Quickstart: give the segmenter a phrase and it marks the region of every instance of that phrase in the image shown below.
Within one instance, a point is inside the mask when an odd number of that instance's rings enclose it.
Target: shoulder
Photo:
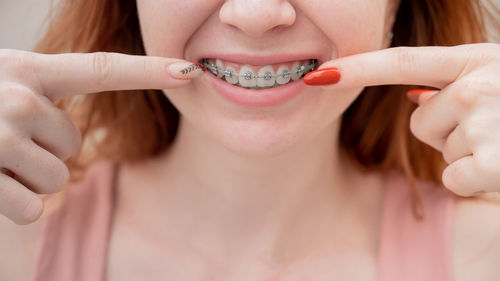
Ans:
[[[446,206],[450,206],[451,225],[452,253],[452,260],[454,277],[455,281],[499,280],[500,272],[499,262],[500,258],[500,194],[491,193],[473,197],[462,197],[456,196],[444,187],[431,182],[417,180],[419,190],[424,200],[425,209],[434,215],[443,214],[442,209]],[[402,175],[394,176],[395,186],[400,185],[407,179]],[[404,195],[405,202],[411,199],[411,194],[403,187],[400,192]],[[407,203],[399,205],[409,208]]]
[[[454,210],[454,221],[453,225],[454,235],[454,249],[453,262],[456,274],[456,280],[460,281],[473,280],[497,280],[500,273],[500,268],[498,264],[500,260],[500,194],[487,194],[476,197],[466,198],[458,197],[455,199]]]

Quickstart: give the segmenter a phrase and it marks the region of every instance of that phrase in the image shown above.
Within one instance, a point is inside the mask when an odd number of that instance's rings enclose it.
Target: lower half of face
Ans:
[[[157,0],[138,0],[138,10],[145,49],[148,55],[178,58],[204,63],[208,70],[201,77],[194,79],[187,87],[164,90],[165,95],[180,112],[184,121],[207,137],[235,153],[247,156],[275,155],[300,145],[306,144],[320,136],[335,136],[341,115],[360,93],[362,89],[356,89],[333,92],[317,87],[306,86],[303,82],[303,76],[328,60],[357,53],[383,48],[387,23],[391,21],[390,0],[358,0],[348,1],[326,0],[298,0],[294,1],[278,0],[249,1],[239,0],[193,0],[189,1]]]
[[[306,88],[301,91],[293,98],[277,106],[263,107],[249,107],[238,104],[224,98],[207,80],[212,78],[205,77],[193,81],[191,85],[184,88],[171,90],[164,90],[165,94],[180,112],[184,121],[201,131],[206,136],[219,143],[232,152],[249,157],[254,156],[268,156],[277,155],[297,145],[309,142],[317,136],[328,132],[332,137],[336,132],[336,123],[343,112],[356,97],[359,90],[348,91],[341,93],[332,93],[315,88]],[[245,93],[258,95],[258,90],[253,93]],[[204,76],[213,75],[205,72]]]

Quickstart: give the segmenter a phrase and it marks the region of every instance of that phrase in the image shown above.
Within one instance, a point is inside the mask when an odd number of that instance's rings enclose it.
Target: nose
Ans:
[[[219,16],[221,22],[236,27],[252,37],[260,37],[273,28],[278,27],[290,26],[296,21],[296,13],[294,7],[290,4],[288,0],[227,0],[220,9]]]

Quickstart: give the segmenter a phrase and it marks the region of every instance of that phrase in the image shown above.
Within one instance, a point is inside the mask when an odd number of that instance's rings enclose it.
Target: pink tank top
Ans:
[[[102,161],[89,167],[84,178],[80,181],[72,184],[68,190],[68,195],[61,207],[45,218],[41,244],[32,281],[104,281],[107,256],[107,250],[113,207],[115,180],[119,166],[116,162]],[[430,183],[418,181],[418,186],[422,193],[425,211],[425,220],[419,221],[412,216],[410,187],[402,174],[392,171],[386,174],[381,221],[378,260],[378,272],[377,281],[417,281],[431,280],[452,281],[452,221],[454,196],[444,188],[438,188]]]

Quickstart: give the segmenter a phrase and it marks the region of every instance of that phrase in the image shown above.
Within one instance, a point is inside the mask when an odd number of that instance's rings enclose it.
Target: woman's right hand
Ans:
[[[180,88],[188,84],[191,79],[203,73],[204,67],[180,59],[146,56],[136,56],[114,53],[78,53],[47,55],[24,51],[0,49],[0,209],[0,213],[18,224],[27,224],[36,221],[43,212],[43,200],[38,194],[48,194],[57,192],[65,188],[69,178],[69,171],[63,162],[77,152],[82,144],[80,131],[67,114],[52,104],[57,100],[74,95],[115,90]]]

